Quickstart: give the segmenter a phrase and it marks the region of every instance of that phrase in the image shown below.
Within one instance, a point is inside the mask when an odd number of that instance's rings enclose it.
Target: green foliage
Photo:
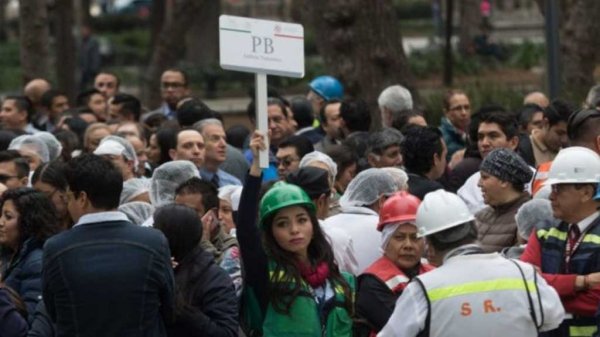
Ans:
[[[140,29],[144,29],[149,30],[149,21],[146,19],[140,18],[134,15],[105,15],[101,16],[92,18],[91,25],[97,33],[112,32],[110,33],[121,32],[126,32],[132,30]]]
[[[532,67],[540,65],[543,59],[546,55],[546,50],[544,44],[536,44],[528,40],[523,43],[518,45],[511,46],[511,56],[508,62],[512,67],[520,68],[525,69],[531,69]]]
[[[111,60],[114,65],[136,65],[143,64],[147,62],[149,46],[150,46],[150,32],[146,29],[134,29],[132,30],[106,34],[102,34],[102,38],[107,40],[110,46],[112,52],[112,56]]]
[[[13,42],[8,42],[0,44],[0,68],[20,66],[19,51],[19,44],[17,40]]]
[[[397,16],[400,19],[430,18],[432,17],[431,1],[423,0],[394,0],[393,3]]]

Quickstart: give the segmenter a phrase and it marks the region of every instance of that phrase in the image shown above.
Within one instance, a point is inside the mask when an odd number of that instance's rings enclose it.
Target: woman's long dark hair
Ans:
[[[277,212],[265,220],[266,226],[263,237],[265,249],[267,254],[275,263],[274,275],[269,278],[278,278],[278,282],[269,282],[269,299],[275,311],[284,314],[288,314],[294,301],[300,294],[302,290],[303,279],[297,263],[297,259],[295,255],[281,248],[274,238],[272,230],[272,223],[275,216]],[[332,248],[321,229],[315,214],[305,207],[303,207],[309,215],[313,228],[313,236],[308,247],[308,257],[310,262],[313,266],[322,262],[326,263],[329,269],[329,275],[328,279],[332,284],[332,290],[339,286],[343,288],[345,299],[345,308],[351,316],[353,312],[352,295],[350,287],[344,278],[343,278],[335,261]]]
[[[200,249],[199,245],[202,235],[202,225],[196,211],[187,206],[176,204],[168,204],[157,209],[154,215],[154,227],[160,230],[164,234],[167,239],[172,255],[176,262],[180,263],[191,253],[196,249]],[[188,277],[175,277],[175,315],[179,316],[186,312],[195,311],[192,305],[193,293],[192,289],[195,285]]]
[[[7,200],[11,200],[14,204],[16,209],[19,214],[18,222],[19,234],[19,247],[21,247],[26,240],[33,237],[41,243],[45,242],[51,236],[59,232],[58,220],[54,205],[45,194],[37,191],[31,188],[19,188],[7,190],[0,200],[0,211]]]

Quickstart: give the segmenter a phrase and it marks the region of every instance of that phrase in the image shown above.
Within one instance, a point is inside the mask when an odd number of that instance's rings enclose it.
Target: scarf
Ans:
[[[312,288],[316,288],[322,286],[325,282],[329,276],[329,267],[324,261],[314,267],[308,264],[298,263],[299,270],[303,278]]]

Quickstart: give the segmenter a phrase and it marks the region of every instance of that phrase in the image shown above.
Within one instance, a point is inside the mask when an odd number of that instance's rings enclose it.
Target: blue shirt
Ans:
[[[220,169],[218,169],[216,173],[214,172],[210,172],[206,170],[201,168],[199,171],[202,179],[208,181],[212,181],[215,174],[217,175],[218,179],[218,187],[230,185],[237,185],[241,186],[242,185],[240,180],[234,176]]]

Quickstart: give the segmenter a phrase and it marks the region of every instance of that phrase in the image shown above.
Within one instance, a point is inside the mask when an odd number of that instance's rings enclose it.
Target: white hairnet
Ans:
[[[399,187],[390,174],[383,170],[376,168],[370,168],[359,173],[349,184],[346,190],[340,200],[340,204],[342,208],[347,207],[354,207],[367,206],[373,204],[383,194],[391,194],[399,190]]]
[[[314,162],[321,162],[325,164],[328,168],[329,173],[332,181],[335,181],[337,174],[337,165],[330,156],[326,154],[319,151],[314,151],[305,155],[301,160],[299,164],[299,169],[309,165]]]
[[[144,193],[149,191],[149,187],[150,181],[147,179],[134,178],[126,180],[123,184],[123,188],[122,192],[120,196],[120,204],[124,204],[127,203],[136,197]]]
[[[532,199],[522,205],[518,210],[515,216],[519,236],[525,240],[529,238],[531,231],[536,229],[536,225],[543,224],[554,221],[553,213],[550,200],[545,199]]]
[[[235,185],[225,185],[227,186],[219,187],[218,198],[222,200],[225,200],[231,203],[232,209],[233,211],[237,211],[239,208],[239,203],[243,187]]]
[[[40,138],[36,138],[32,135],[23,135],[13,139],[9,145],[8,150],[16,150],[20,152],[24,152],[36,154],[41,160],[41,162],[45,163],[50,161],[50,157],[48,148],[45,143]]]
[[[118,207],[118,210],[126,215],[131,222],[136,225],[142,225],[147,219],[151,218],[154,212],[154,207],[150,204],[146,202],[135,201],[123,204]]]
[[[139,162],[134,148],[130,142],[126,139],[118,136],[110,135],[103,138],[98,147],[94,152],[94,154],[99,155],[107,154],[112,155],[122,155],[128,160],[134,162],[134,171],[137,169]]]
[[[58,139],[52,134],[48,132],[43,131],[33,134],[33,136],[42,140],[46,145],[48,149],[49,155],[49,160],[54,160],[60,157],[62,150],[62,145]]]
[[[184,182],[194,177],[200,177],[198,169],[191,161],[183,160],[178,160],[165,163],[155,169],[151,179],[150,198],[153,206],[157,208],[174,201],[175,191],[178,186]]]
[[[398,187],[398,190],[408,190],[408,182],[409,178],[405,171],[399,168],[395,167],[385,167],[380,169],[386,172],[391,175],[395,182]]]

